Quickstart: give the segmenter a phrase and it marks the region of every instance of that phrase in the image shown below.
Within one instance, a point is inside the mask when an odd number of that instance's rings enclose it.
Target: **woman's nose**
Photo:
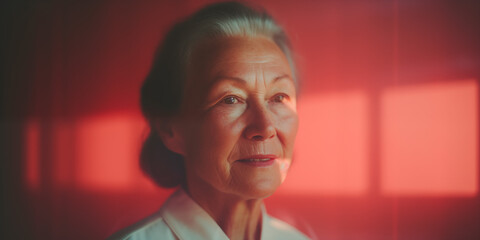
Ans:
[[[260,104],[256,104],[256,106],[251,106],[251,111],[248,123],[245,130],[245,137],[250,140],[259,141],[263,141],[272,138],[276,135],[276,130],[271,114],[265,106],[261,106]]]

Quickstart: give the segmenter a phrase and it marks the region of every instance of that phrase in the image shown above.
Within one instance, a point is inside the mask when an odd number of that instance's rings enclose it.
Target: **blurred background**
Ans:
[[[302,78],[302,93],[299,100],[300,130],[297,138],[294,163],[286,181],[276,193],[265,201],[269,213],[292,224],[314,239],[480,239],[479,152],[480,6],[478,1],[418,0],[355,1],[266,0],[254,2],[264,7],[285,27],[292,40]],[[172,191],[155,187],[138,169],[138,156],[142,141],[148,131],[139,109],[139,88],[148,71],[157,45],[171,25],[211,1],[176,0],[162,1],[43,1],[2,1],[1,14],[2,21],[1,142],[1,229],[3,239],[101,239],[157,210]]]

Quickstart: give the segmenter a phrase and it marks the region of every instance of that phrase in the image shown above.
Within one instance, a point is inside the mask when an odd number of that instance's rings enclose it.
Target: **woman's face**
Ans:
[[[228,37],[207,42],[199,46],[192,54],[192,63],[188,71],[187,82],[182,109],[183,113],[181,125],[188,188],[210,188],[217,191],[238,196],[244,199],[254,199],[266,197],[274,192],[284,179],[292,158],[294,142],[298,125],[298,119],[296,109],[296,89],[290,67],[284,54],[274,42],[266,38]]]

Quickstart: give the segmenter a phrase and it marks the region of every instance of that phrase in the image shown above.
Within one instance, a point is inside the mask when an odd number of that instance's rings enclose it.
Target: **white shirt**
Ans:
[[[170,196],[159,211],[129,227],[125,228],[108,238],[108,240],[155,240],[157,239],[174,240],[178,239],[183,240],[197,239],[214,240],[228,240],[228,237],[208,213],[195,202],[181,189]],[[283,222],[268,215],[262,206],[262,225],[261,240],[272,239],[279,240],[283,239],[294,240],[310,239],[291,226]]]

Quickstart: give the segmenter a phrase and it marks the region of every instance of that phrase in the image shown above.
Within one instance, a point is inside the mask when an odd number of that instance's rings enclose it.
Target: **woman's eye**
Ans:
[[[235,104],[239,102],[238,98],[233,96],[229,96],[225,98],[222,101],[223,103],[228,104]]]
[[[273,100],[274,102],[278,102],[279,103],[284,102],[287,97],[286,95],[282,94],[277,94],[279,95],[275,95]]]

